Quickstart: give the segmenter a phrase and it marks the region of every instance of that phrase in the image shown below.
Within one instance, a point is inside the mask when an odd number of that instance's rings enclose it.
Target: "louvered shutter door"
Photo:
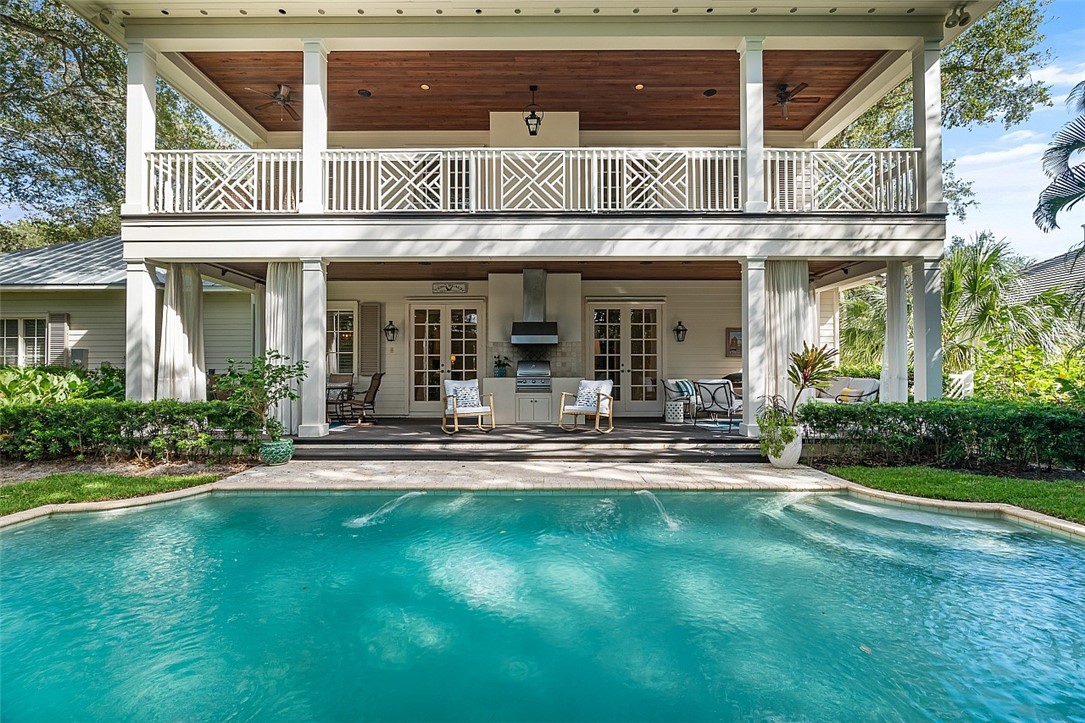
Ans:
[[[65,313],[48,313],[47,320],[46,361],[49,366],[68,366],[68,347],[69,315]]]
[[[358,327],[358,376],[372,375],[381,371],[381,342],[383,338],[382,325],[382,304],[375,302],[362,302],[360,306],[360,311]]]

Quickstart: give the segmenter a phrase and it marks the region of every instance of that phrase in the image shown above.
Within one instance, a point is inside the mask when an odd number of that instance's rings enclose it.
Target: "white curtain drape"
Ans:
[[[813,310],[809,288],[809,272],[807,260],[793,261],[767,261],[765,272],[766,298],[766,349],[767,395],[781,395],[789,406],[795,399],[795,387],[786,379],[790,353],[801,350],[804,341],[808,341],[813,321]]]
[[[206,401],[206,372],[204,355],[202,278],[196,264],[175,264],[166,266],[166,282],[163,296],[157,391],[157,399],[174,399],[182,401]]]
[[[264,298],[265,314],[265,343],[268,350],[274,350],[287,357],[291,364],[302,359],[301,322],[301,288],[302,268],[300,262],[270,262],[268,268]],[[287,433],[296,435],[300,419],[300,410],[298,400],[285,400],[276,407],[275,414]]]

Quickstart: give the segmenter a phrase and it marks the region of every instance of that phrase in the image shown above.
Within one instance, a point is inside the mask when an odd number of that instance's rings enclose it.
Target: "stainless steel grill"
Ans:
[[[518,362],[516,366],[515,389],[517,393],[526,392],[549,393],[552,387],[551,378],[551,369],[549,361],[531,361],[523,360]]]

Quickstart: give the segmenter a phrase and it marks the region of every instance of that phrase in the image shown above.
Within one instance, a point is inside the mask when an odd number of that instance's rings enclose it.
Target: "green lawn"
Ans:
[[[135,476],[103,474],[70,473],[53,475],[25,482],[0,487],[0,516],[48,504],[97,501],[128,498],[181,489],[216,481],[221,475],[211,474],[179,475]]]
[[[874,468],[852,466],[829,468],[829,472],[850,481],[881,490],[937,499],[960,501],[1006,503],[1080,523],[1085,523],[1085,482],[1035,480],[984,475],[925,467]]]

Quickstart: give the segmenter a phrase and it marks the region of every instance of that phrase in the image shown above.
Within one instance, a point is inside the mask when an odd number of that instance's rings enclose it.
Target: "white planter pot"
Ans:
[[[798,465],[802,449],[802,433],[800,428],[795,427],[796,437],[789,443],[785,446],[781,455],[777,457],[769,454],[769,461],[774,467],[782,469],[791,469]]]

